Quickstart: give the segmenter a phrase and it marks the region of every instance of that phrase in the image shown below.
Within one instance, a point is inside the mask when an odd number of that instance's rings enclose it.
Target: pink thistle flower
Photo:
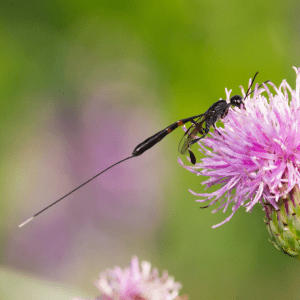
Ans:
[[[140,270],[139,262],[137,257],[133,257],[131,261],[130,267],[123,270],[119,267],[115,267],[114,269],[110,269],[100,273],[99,281],[98,279],[95,284],[100,291],[102,295],[96,299],[101,300],[188,300],[187,296],[179,297],[179,291],[181,288],[181,284],[174,281],[173,277],[169,276],[167,271],[164,271],[161,277],[159,277],[158,269],[154,268],[152,271],[150,262],[142,261]],[[82,300],[79,298],[73,298],[73,300]]]
[[[207,156],[202,161],[194,166],[187,166],[178,158],[179,164],[188,170],[199,175],[209,176],[211,178],[201,183],[208,188],[214,185],[222,185],[216,192],[199,194],[189,190],[192,194],[206,198],[195,201],[202,202],[210,201],[208,207],[220,201],[220,205],[213,213],[222,209],[224,213],[231,206],[232,213],[222,222],[212,227],[215,228],[230,220],[239,207],[246,206],[246,211],[251,212],[256,203],[261,203],[269,221],[272,212],[281,210],[282,200],[294,198],[295,188],[299,188],[300,178],[299,168],[300,156],[300,102],[299,98],[300,84],[300,69],[294,67],[296,74],[296,87],[294,91],[284,79],[277,89],[273,83],[269,82],[275,92],[274,96],[265,83],[259,90],[257,84],[253,94],[247,97],[244,102],[245,106],[240,109],[236,107],[231,109],[226,117],[222,120],[225,128],[218,128],[220,135],[216,132],[211,132],[210,136],[203,139],[198,143],[200,147],[199,151]],[[231,91],[225,89],[228,103]],[[245,97],[245,90],[241,87],[242,93]],[[266,92],[268,99],[261,93]]]

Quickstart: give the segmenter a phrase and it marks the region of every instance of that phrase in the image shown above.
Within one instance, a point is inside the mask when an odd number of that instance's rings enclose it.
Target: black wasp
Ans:
[[[193,144],[202,139],[208,134],[211,126],[216,130],[215,124],[220,119],[224,118],[228,114],[230,106],[235,106],[239,108],[245,103],[243,102],[254,90],[250,92],[251,88],[258,73],[257,71],[248,89],[245,97],[238,95],[231,96],[229,103],[222,99],[213,104],[205,113],[188,118],[179,120],[145,140],[134,148],[132,155],[112,165],[99,173],[65,195],[43,209],[18,226],[22,227],[34,218],[49,208],[65,198],[83,186],[91,181],[111,168],[129,159],[140,155],[152,147],[173,131],[175,129],[189,122],[192,124],[183,135],[178,147],[179,153],[183,154],[188,151],[189,153],[192,165],[196,163],[196,158],[190,148]],[[263,83],[269,82],[267,81]]]
[[[211,125],[216,130],[215,123],[220,119],[224,118],[228,113],[230,107],[235,106],[239,108],[244,104],[243,100],[245,100],[254,90],[251,93],[250,91],[258,72],[254,76],[252,81],[248,89],[244,99],[239,95],[235,95],[231,97],[229,103],[222,99],[213,104],[204,114],[197,115],[189,118],[179,120],[166,128],[155,134],[136,146],[130,158],[140,155],[144,152],[149,149],[178,127],[183,125],[188,122],[191,122],[192,124],[185,133],[180,142],[178,149],[179,153],[183,154],[189,151],[191,161],[192,165],[196,163],[196,159],[193,153],[190,148],[192,144],[193,144],[204,138],[209,132]],[[197,137],[199,133],[202,137]],[[263,83],[267,83],[267,81]],[[261,87],[262,85],[258,86]],[[102,171],[105,172],[106,170]]]

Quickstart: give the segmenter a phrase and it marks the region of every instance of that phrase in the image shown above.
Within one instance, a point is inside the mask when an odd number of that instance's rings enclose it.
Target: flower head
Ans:
[[[300,82],[300,69],[294,68],[296,72],[296,87],[294,91],[284,79],[278,88],[272,83],[268,83],[275,91],[274,96],[267,85],[263,83],[263,88],[258,89],[257,84],[252,95],[247,97],[244,101],[245,107],[230,109],[228,114],[223,120],[224,128],[218,128],[218,133],[214,131],[207,137],[199,142],[200,150],[206,157],[199,163],[194,166],[185,166],[179,158],[179,163],[188,170],[199,175],[209,176],[210,178],[202,183],[208,188],[214,185],[222,185],[216,192],[200,194],[191,191],[192,194],[206,198],[196,201],[201,202],[210,201],[208,207],[220,200],[220,206],[213,213],[221,209],[225,212],[232,203],[232,212],[224,221],[212,227],[217,227],[230,220],[239,207],[245,206],[247,211],[251,211],[256,203],[267,205],[278,211],[282,200],[300,183],[299,165],[300,161],[300,102],[299,98]],[[229,101],[231,91],[226,90],[227,102]],[[242,93],[245,98],[245,90],[241,87]],[[268,99],[261,93],[266,92]]]
[[[137,257],[133,257],[131,261],[130,267],[123,270],[119,267],[115,267],[114,269],[109,269],[104,272],[100,273],[99,281],[98,279],[95,284],[100,291],[102,295],[96,299],[103,300],[188,300],[187,296],[178,297],[181,284],[174,281],[173,277],[169,276],[167,271],[164,271],[161,277],[159,277],[158,269],[154,268],[152,271],[150,262],[142,261],[140,270],[139,262]],[[75,298],[72,300],[79,300],[79,298]]]

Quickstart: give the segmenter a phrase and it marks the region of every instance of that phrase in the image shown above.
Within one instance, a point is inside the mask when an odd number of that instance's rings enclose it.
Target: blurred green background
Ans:
[[[125,162],[89,184],[21,229],[17,225],[38,211],[111,164],[130,155],[134,147],[146,138],[179,119],[202,113],[221,97],[225,97],[224,87],[233,88],[233,94],[240,94],[239,85],[247,86],[249,78],[259,71],[258,83],[269,79],[277,85],[284,79],[295,87],[295,74],[292,66],[300,67],[299,60],[300,44],[299,1],[238,1],[170,0],[39,1],[10,1],[0,3],[0,56],[1,188],[0,234],[1,238],[0,299],[69,299],[74,296],[96,297],[98,293],[93,284],[100,271],[117,266],[128,267],[132,254],[149,261],[161,271],[166,268],[183,286],[182,293],[189,294],[191,299],[298,299],[300,293],[299,282],[299,262],[276,250],[269,242],[261,208],[257,206],[250,215],[242,207],[229,222],[215,230],[210,227],[222,221],[231,212],[211,214],[212,209],[200,210],[195,198],[187,189],[203,192],[202,179],[179,167],[177,146],[183,133],[180,128],[155,147],[141,156]]]

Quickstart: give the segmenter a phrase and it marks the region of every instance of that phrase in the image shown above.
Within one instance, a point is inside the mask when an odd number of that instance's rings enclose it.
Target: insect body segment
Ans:
[[[177,128],[188,122],[193,122],[193,120],[203,115],[199,115],[192,117],[188,118],[179,120],[171,125],[143,141],[143,142],[136,146],[132,153],[132,156],[136,156],[140,155],[144,152],[152,147],[170,133]]]

